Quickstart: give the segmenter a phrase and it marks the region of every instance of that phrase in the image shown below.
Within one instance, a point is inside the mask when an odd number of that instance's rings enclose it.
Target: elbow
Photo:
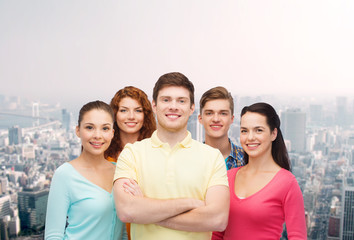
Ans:
[[[215,221],[213,225],[214,227],[213,231],[221,232],[225,230],[228,224],[228,214],[223,214],[215,218]]]
[[[123,222],[126,223],[130,223],[132,222],[132,218],[131,215],[128,214],[128,213],[120,211],[118,211],[117,214],[118,218]]]

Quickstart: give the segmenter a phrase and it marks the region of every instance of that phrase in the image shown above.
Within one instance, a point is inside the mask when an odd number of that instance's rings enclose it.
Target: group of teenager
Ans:
[[[201,143],[193,139],[187,129],[188,120],[195,110],[194,87],[191,81],[181,73],[173,72],[162,75],[154,85],[152,103],[143,91],[135,87],[125,87],[117,92],[109,105],[101,101],[95,101],[85,104],[80,110],[76,134],[81,139],[82,149],[79,157],[62,165],[56,170],[52,180],[48,201],[45,231],[45,239],[114,240],[127,239],[138,240],[142,239],[151,240],[258,239],[279,239],[283,231],[283,224],[286,223],[288,239],[307,239],[305,216],[302,193],[296,180],[290,171],[290,162],[280,128],[279,116],[271,105],[260,102],[243,108],[241,112],[240,125],[240,143],[242,148],[234,144],[228,136],[228,130],[234,119],[234,103],[231,94],[223,87],[215,87],[204,93],[199,101],[200,111],[198,119],[205,129],[205,142]]]

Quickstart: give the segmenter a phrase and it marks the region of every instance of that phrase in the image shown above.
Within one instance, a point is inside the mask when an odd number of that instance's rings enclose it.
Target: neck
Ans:
[[[121,145],[124,149],[124,146],[128,143],[133,143],[137,141],[140,135],[140,132],[139,131],[135,133],[127,133],[120,131],[120,136],[121,144],[123,145]]]
[[[262,156],[255,158],[253,158],[249,157],[249,160],[247,165],[246,165],[248,170],[251,170],[256,172],[261,171],[273,171],[280,168],[275,162],[271,154],[272,153],[269,153]]]
[[[165,142],[169,144],[172,149],[177,143],[182,141],[187,135],[187,127],[184,127],[186,128],[174,132],[164,129],[159,126],[157,128],[157,135],[162,142]]]
[[[94,155],[91,154],[84,151],[83,151],[78,158],[79,159],[84,163],[86,167],[96,168],[97,167],[106,162],[106,159],[104,158],[104,154]]]
[[[228,136],[226,135],[219,138],[214,138],[207,135],[205,137],[205,143],[210,146],[215,148],[219,149],[222,154],[224,158],[224,159],[230,155],[231,149],[231,144],[228,139]]]

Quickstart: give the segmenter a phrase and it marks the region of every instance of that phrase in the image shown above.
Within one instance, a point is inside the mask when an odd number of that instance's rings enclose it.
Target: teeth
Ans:
[[[102,144],[100,143],[91,143],[92,145],[99,146]]]
[[[254,147],[258,146],[258,144],[248,144],[249,147]]]
[[[167,115],[167,117],[176,119],[177,118],[179,117],[176,115]]]

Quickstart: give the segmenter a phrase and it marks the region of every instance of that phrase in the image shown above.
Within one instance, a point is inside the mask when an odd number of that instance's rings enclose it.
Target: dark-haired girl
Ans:
[[[290,162],[280,128],[280,120],[273,107],[265,103],[257,103],[247,107],[244,107],[241,113],[240,136],[240,141],[245,153],[245,166],[228,171],[229,184],[230,190],[230,209],[228,226],[224,232],[214,232],[212,239],[220,239],[245,240],[280,239],[283,229],[283,224],[285,221],[289,240],[302,240],[307,239],[304,206],[302,194],[298,184],[294,176],[290,171]]]

